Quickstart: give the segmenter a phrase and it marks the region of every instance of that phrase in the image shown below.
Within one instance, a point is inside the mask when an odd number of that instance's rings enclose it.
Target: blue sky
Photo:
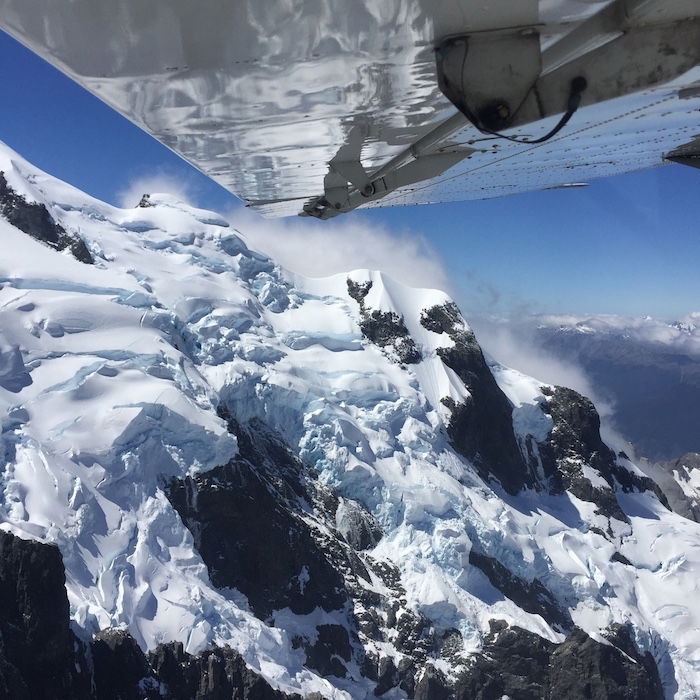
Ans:
[[[451,290],[467,313],[610,313],[677,318],[700,308],[700,170],[674,165],[596,181],[588,188],[529,193],[499,200],[361,211],[344,218],[365,228],[375,226],[399,236],[397,246],[411,237],[422,238],[441,260],[451,283]],[[0,69],[3,108],[0,112],[0,139],[37,166],[105,201],[116,203],[135,182],[160,178],[179,181],[199,206],[226,212],[238,206],[237,199],[5,34],[0,31]],[[315,241],[328,228],[330,241],[334,226],[306,219],[295,222],[295,229],[306,226]]]

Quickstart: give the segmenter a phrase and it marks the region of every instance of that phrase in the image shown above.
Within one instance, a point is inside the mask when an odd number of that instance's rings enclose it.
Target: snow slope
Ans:
[[[233,458],[239,448],[215,409],[223,404],[243,423],[257,418],[279,433],[326,486],[369,509],[384,531],[370,555],[398,566],[408,605],[442,630],[458,629],[467,653],[479,650],[491,619],[498,618],[559,642],[563,633],[538,614],[529,613],[498,592],[481,571],[468,563],[472,548],[495,559],[523,580],[540,579],[581,628],[597,639],[613,621],[632,625],[638,646],[653,653],[668,697],[696,698],[700,687],[699,525],[666,510],[650,491],[617,494],[629,523],[608,519],[574,495],[525,490],[514,496],[481,478],[475,468],[452,448],[446,432],[451,411],[443,400],[468,401],[469,390],[438,353],[454,341],[420,323],[424,310],[450,301],[439,291],[408,288],[378,272],[358,270],[324,279],[308,279],[287,272],[246,246],[245,237],[214,214],[192,208],[166,195],[151,195],[152,207],[118,210],[40,172],[3,145],[0,164],[10,186],[31,201],[42,202],[67,231],[81,235],[96,261],[92,267],[40,244],[0,218],[0,377],[2,528],[24,537],[58,544],[64,559],[72,619],[84,637],[109,626],[126,627],[145,650],[175,639],[193,654],[213,643],[231,645],[276,688],[331,697],[363,697],[373,685],[362,678],[329,679],[308,668],[292,637],[314,621],[280,610],[272,624],[256,618],[240,592],[215,589],[191,535],[163,491],[166,479],[205,472]],[[492,373],[512,404],[515,436],[545,441],[552,428],[539,382],[494,363]],[[348,293],[347,280],[372,284],[364,300],[367,308],[400,315],[421,354],[419,363],[402,366],[390,350],[367,341],[361,330],[361,308]],[[602,477],[586,466],[591,484]]]

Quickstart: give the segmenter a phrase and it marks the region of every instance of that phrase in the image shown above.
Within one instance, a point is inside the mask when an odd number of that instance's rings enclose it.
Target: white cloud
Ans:
[[[117,192],[116,196],[118,206],[125,208],[131,208],[136,207],[144,193],[152,194],[157,193],[173,195],[182,201],[196,206],[194,189],[191,183],[186,180],[161,171],[150,172],[136,178],[130,182],[122,189]]]
[[[435,288],[450,292],[451,287],[446,270],[438,254],[423,237],[413,232],[395,233],[382,227],[372,226],[356,217],[343,217],[335,221],[321,222],[305,219],[264,219],[256,214],[243,210],[234,210],[228,217],[232,225],[240,231],[250,247],[266,254],[287,269],[311,277],[323,277],[360,268],[377,269],[410,286]]]

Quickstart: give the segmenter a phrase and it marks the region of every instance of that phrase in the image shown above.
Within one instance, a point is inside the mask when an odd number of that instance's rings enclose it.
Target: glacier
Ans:
[[[152,193],[144,206],[125,210],[103,203],[38,170],[2,144],[0,166],[9,187],[24,200],[42,205],[65,232],[84,241],[93,265],[33,238],[0,216],[0,416],[0,529],[21,538],[58,546],[64,564],[72,630],[87,644],[101,629],[126,629],[144,652],[175,641],[193,656],[214,645],[231,647],[277,691],[332,698],[371,698],[381,680],[361,668],[360,657],[389,658],[396,669],[409,654],[389,616],[421,621],[436,639],[451,639],[450,654],[434,642],[414,664],[416,680],[429,666],[453,681],[484,648],[497,620],[557,645],[576,627],[602,646],[611,645],[609,628],[624,625],[640,653],[653,657],[666,698],[691,699],[700,694],[700,608],[695,604],[700,570],[700,525],[671,511],[640,469],[623,454],[610,453],[610,474],[598,465],[604,448],[583,457],[566,442],[567,415],[558,418],[554,403],[566,394],[485,357],[484,369],[469,327],[444,292],[408,287],[376,270],[355,270],[325,278],[307,278],[284,269],[252,248],[247,236],[216,214],[191,207],[169,195]],[[196,505],[218,488],[240,489],[256,475],[251,460],[259,437],[246,438],[246,426],[261,426],[289,449],[312,482],[292,520],[359,567],[354,585],[365,593],[308,609],[259,602],[228,584],[200,551],[204,536]],[[503,456],[505,437],[459,448],[459,433],[492,400],[493,421],[505,411],[523,483],[489,469],[488,450]],[[309,660],[325,634],[337,636],[337,627],[348,630],[331,671]],[[314,589],[312,561],[295,572],[293,602]],[[324,521],[312,499],[334,498],[334,512]],[[405,697],[413,692],[397,682],[382,697]],[[379,632],[370,633],[353,621],[371,618]],[[546,451],[559,444],[568,456],[547,459]],[[459,353],[479,356],[465,368]],[[396,600],[389,611],[370,601]],[[508,571],[511,593],[498,583]],[[552,475],[563,481],[560,488],[548,488]]]

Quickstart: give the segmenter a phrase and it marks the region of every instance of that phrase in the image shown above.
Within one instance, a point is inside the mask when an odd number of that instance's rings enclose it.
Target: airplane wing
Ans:
[[[243,0],[0,0],[0,24],[5,30],[265,216],[304,214],[326,219],[354,208],[432,203],[504,196],[528,190],[569,186],[603,176],[661,164],[665,156],[696,164],[700,148],[700,5],[694,0]]]

